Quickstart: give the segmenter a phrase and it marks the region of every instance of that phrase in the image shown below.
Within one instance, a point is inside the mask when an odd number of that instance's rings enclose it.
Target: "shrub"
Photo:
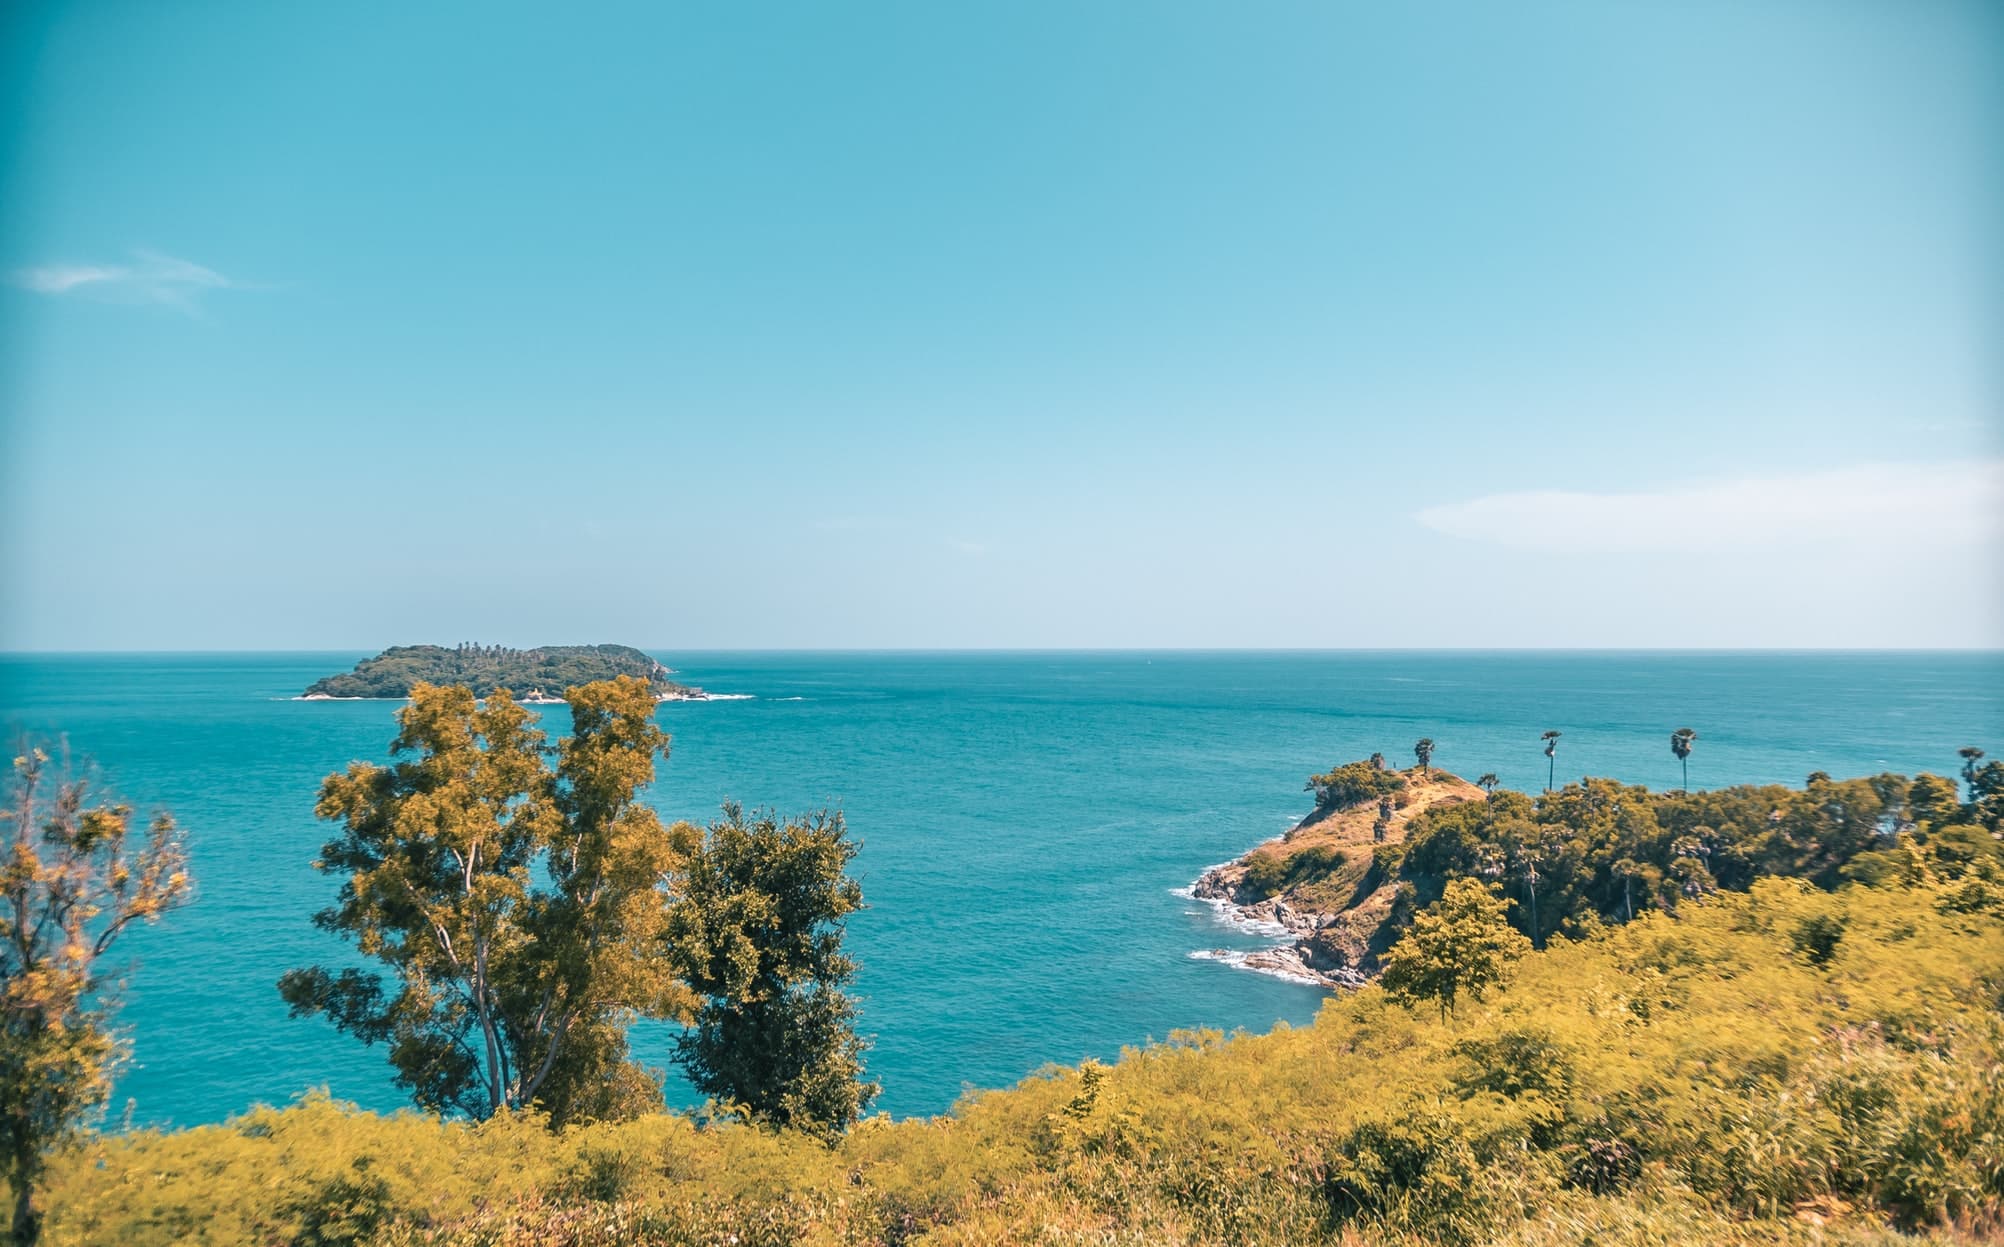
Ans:
[[[1345,855],[1334,846],[1317,846],[1286,856],[1262,850],[1248,856],[1240,883],[1240,899],[1245,902],[1263,900],[1299,885],[1318,881],[1340,870],[1346,863]]]
[[[1317,810],[1340,810],[1350,808],[1402,790],[1406,787],[1407,780],[1396,772],[1380,769],[1367,762],[1355,762],[1335,767],[1329,772],[1309,777],[1306,787],[1315,794]]]
[[[1827,914],[1817,914],[1799,921],[1793,929],[1792,942],[1797,953],[1807,958],[1812,965],[1826,966],[1834,956],[1844,934],[1846,925],[1842,918]]]
[[[1450,1244],[1473,1242],[1485,1236],[1492,1224],[1491,1180],[1455,1118],[1415,1105],[1395,1118],[1366,1120],[1343,1135],[1330,1158],[1325,1186],[1332,1216],[1339,1223],[1358,1219],[1397,1232],[1423,1235],[1431,1241]]]

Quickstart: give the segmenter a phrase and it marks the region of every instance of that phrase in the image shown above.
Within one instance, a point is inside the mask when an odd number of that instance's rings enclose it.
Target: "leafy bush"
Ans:
[[[1317,809],[1330,811],[1346,809],[1404,790],[1407,780],[1395,771],[1382,769],[1369,762],[1354,762],[1339,766],[1326,773],[1310,776],[1306,786],[1315,796]]]
[[[1827,965],[1835,954],[1844,934],[1845,924],[1841,918],[1827,914],[1817,914],[1800,920],[1793,929],[1792,940],[1796,952],[1808,959],[1811,964],[1819,966]]]
[[[1485,1172],[1459,1120],[1416,1104],[1394,1118],[1362,1121],[1343,1136],[1331,1157],[1326,1184],[1332,1215],[1338,1222],[1361,1219],[1398,1232],[1422,1233],[1435,1242],[1455,1244],[1479,1241],[1491,1227],[1493,1218],[1492,1175]]]
[[[801,1133],[662,1114],[551,1131],[537,1114],[507,1112],[481,1123],[360,1112],[319,1096],[220,1126],[99,1136],[53,1160],[46,1241],[54,1247],[367,1241],[403,1247],[672,1244],[1057,1244],[1604,1243],[1913,1243],[1885,1222],[1963,1242],[1995,1230],[2004,1211],[2004,1025],[1994,1009],[2004,977],[2004,919],[1991,912],[1944,912],[1937,902],[1955,882],[1825,893],[1790,880],[1757,880],[1747,893],[1723,892],[1518,959],[1509,982],[1443,1020],[1429,1002],[1407,1008],[1375,986],[1331,997],[1313,1026],[1231,1038],[1203,1031],[1125,1053],[1117,1064],[1045,1071],[1008,1090],[969,1095],[951,1115],[929,1120],[864,1119],[831,1146]],[[1796,953],[1796,931],[1819,916],[1843,923],[1841,950],[1820,967]]]
[[[1343,852],[1332,846],[1323,845],[1309,848],[1286,856],[1263,850],[1247,856],[1239,892],[1241,901],[1247,903],[1269,898],[1297,885],[1321,880],[1341,869],[1347,863]]]

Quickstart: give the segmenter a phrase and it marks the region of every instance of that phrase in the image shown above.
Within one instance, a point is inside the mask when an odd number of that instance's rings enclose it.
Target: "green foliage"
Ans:
[[[831,1147],[822,1137],[658,1114],[549,1132],[539,1115],[509,1112],[480,1123],[360,1112],[321,1098],[195,1130],[106,1136],[57,1155],[50,1176],[50,1243],[251,1247],[375,1229],[375,1242],[398,1247],[767,1243],[1358,1244],[1368,1243],[1867,1244],[1968,1243],[1996,1230],[2004,1205],[2004,1026],[1993,1008],[2004,977],[2004,917],[1939,909],[1946,882],[1823,893],[1799,881],[1770,879],[1638,918],[1517,961],[1510,980],[1446,1018],[1401,1007],[1377,987],[1333,996],[1313,1026],[1229,1039],[1201,1032],[1125,1053],[1117,1064],[1045,1072],[1010,1090],[968,1096],[948,1117],[900,1122],[865,1118]],[[1840,952],[1820,968],[1794,952],[1798,926],[1822,914],[1845,924]]]
[[[317,925],[353,939],[362,954],[388,967],[392,981],[362,968],[292,970],[278,985],[296,1015],[322,1014],[366,1043],[386,1043],[400,1082],[423,1108],[485,1117],[506,1108],[541,1105],[554,1122],[625,1115],[659,1106],[659,1078],[628,1061],[624,1028],[633,1017],[685,1017],[691,999],[656,952],[666,926],[666,880],[686,849],[637,798],[669,743],[654,722],[655,700],[643,680],[623,678],[568,690],[575,731],[552,752],[526,712],[503,693],[479,703],[470,688],[416,686],[391,750],[405,757],[388,768],[359,763],[325,781],[317,812],[345,829],[323,849],[318,868],[346,876],[336,905],[315,916]]]
[[[763,811],[748,818],[739,806],[731,805],[692,851],[681,879],[681,895],[672,910],[665,942],[689,987],[704,998],[690,1030],[678,1040],[678,1056],[696,1089],[754,1120],[835,1137],[857,1119],[879,1088],[862,1081],[864,1043],[854,1032],[855,1007],[841,988],[853,977],[854,963],[841,953],[842,922],[862,905],[861,888],[845,872],[856,851],[838,811],[782,821]]]
[[[553,646],[526,650],[464,644],[451,648],[430,645],[393,647],[358,664],[352,672],[322,678],[306,689],[306,696],[384,698],[408,698],[419,684],[464,685],[482,699],[503,688],[525,696],[553,696],[568,688],[626,676],[643,680],[656,695],[693,691],[672,681],[668,669],[641,650],[619,645]]]
[[[1959,793],[1954,782],[1942,776],[1923,774],[1914,780],[1907,792],[1907,810],[1909,821],[1929,827],[1947,824],[1955,818],[1960,806]]]
[[[1384,957],[1383,987],[1394,997],[1409,1001],[1434,1000],[1444,1017],[1451,1015],[1462,995],[1479,1001],[1486,988],[1502,980],[1510,964],[1529,950],[1529,942],[1508,924],[1506,902],[1488,887],[1468,878],[1450,881],[1441,899],[1416,915],[1400,941]]]
[[[1345,853],[1333,846],[1319,845],[1285,856],[1265,851],[1251,853],[1245,861],[1245,872],[1241,878],[1238,894],[1242,903],[1251,903],[1276,895],[1298,884],[1320,880],[1340,870],[1346,863]]]
[[[108,953],[119,936],[134,923],[151,921],[187,899],[191,885],[177,827],[165,814],[154,819],[144,840],[134,844],[130,807],[95,801],[89,780],[48,774],[48,753],[31,746],[13,761],[12,787],[0,818],[0,966],[0,1163],[13,1196],[10,1241],[32,1246],[42,1224],[35,1194],[49,1152],[71,1139],[86,1119],[101,1109],[125,1050],[107,1029],[106,1015],[115,1002],[119,985],[105,977]]]
[[[1814,914],[1799,921],[1792,930],[1792,942],[1797,953],[1816,966],[1826,966],[1835,955],[1844,935],[1845,924],[1841,918],[1830,914]]]
[[[299,1247],[361,1247],[373,1241],[394,1215],[391,1183],[380,1174],[372,1172],[368,1157],[357,1157],[348,1171],[336,1173],[293,1196],[285,1209],[299,1226],[291,1241]]]
[[[1600,922],[1628,921],[1650,910],[1668,911],[1721,890],[1745,891],[1763,876],[1798,877],[1827,889],[1849,880],[1889,885],[1960,876],[1989,860],[2004,880],[2004,847],[1984,824],[1954,822],[1971,811],[1948,780],[1926,774],[1913,781],[1889,774],[1841,782],[1818,772],[1801,791],[1778,786],[1735,786],[1703,793],[1661,792],[1594,778],[1534,797],[1496,791],[1487,802],[1436,806],[1411,822],[1397,878],[1412,886],[1417,906],[1438,898],[1451,879],[1472,878],[1498,883],[1515,903],[1510,921],[1540,946],[1558,932],[1575,932]]]
[[[1355,762],[1336,767],[1329,772],[1309,777],[1306,787],[1315,794],[1316,809],[1333,811],[1350,808],[1402,790],[1406,787],[1406,779],[1396,772],[1387,770],[1371,762]]]
[[[1688,761],[1695,747],[1695,743],[1698,738],[1698,732],[1688,727],[1678,729],[1671,734],[1670,744],[1673,755],[1678,759],[1683,769],[1684,781],[1683,787],[1688,789]]]
[[[1994,760],[1984,763],[1985,751],[1971,746],[1959,751],[1964,760],[1962,771],[1967,789],[1968,799],[1958,815],[1960,821],[1980,826],[1993,832],[2004,832],[2004,761]]]

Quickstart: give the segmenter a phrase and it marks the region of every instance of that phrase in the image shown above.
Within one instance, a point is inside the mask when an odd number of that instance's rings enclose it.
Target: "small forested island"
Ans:
[[[303,695],[308,700],[408,698],[416,683],[468,686],[478,698],[504,688],[529,703],[560,703],[565,689],[625,675],[645,679],[658,700],[704,700],[705,691],[672,681],[673,670],[639,649],[624,645],[550,646],[524,649],[463,643],[451,648],[432,645],[395,646],[357,664],[351,672],[325,677],[308,686]]]

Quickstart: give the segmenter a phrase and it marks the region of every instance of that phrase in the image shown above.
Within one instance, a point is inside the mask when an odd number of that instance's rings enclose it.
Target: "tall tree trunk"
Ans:
[[[14,1200],[10,1240],[14,1247],[34,1247],[38,1240],[42,1221],[33,1206],[36,1167],[31,1158],[17,1154],[10,1166],[9,1180],[13,1188]]]
[[[1540,947],[1536,897],[1537,875],[1534,865],[1527,876],[1527,886],[1530,902],[1530,914],[1531,936],[1534,948]]]

